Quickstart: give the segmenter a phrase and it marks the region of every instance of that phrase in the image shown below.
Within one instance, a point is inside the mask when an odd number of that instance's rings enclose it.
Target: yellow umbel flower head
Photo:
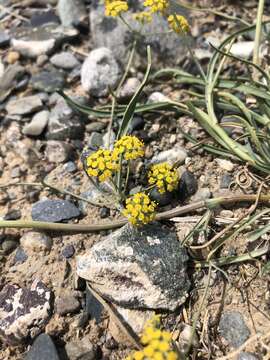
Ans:
[[[123,12],[126,12],[128,9],[128,5],[126,1],[118,0],[106,0],[105,3],[105,15],[108,16],[116,17]]]
[[[149,172],[148,175],[148,181],[150,185],[156,185],[157,188],[160,193],[163,193],[167,191],[171,192],[177,188],[179,177],[177,170],[177,169],[174,168],[169,164],[165,162],[165,163],[156,164],[151,167]]]
[[[116,142],[114,147],[113,156],[116,158],[122,155],[125,160],[132,160],[144,156],[144,143],[135,136],[131,136],[127,135],[125,136],[124,136]]]
[[[142,24],[149,23],[152,21],[152,15],[151,13],[146,11],[141,11],[143,12],[140,12],[133,14],[133,17],[134,19]]]
[[[122,212],[123,215],[127,217],[128,220],[132,225],[139,226],[146,224],[152,221],[155,217],[155,209],[157,205],[154,201],[151,201],[148,195],[142,192],[139,192],[130,197],[126,201],[126,208]]]
[[[189,32],[190,31],[190,27],[185,17],[181,15],[176,15],[176,14],[174,15],[170,15],[167,20],[168,20],[169,26],[173,31],[177,33],[181,33],[185,34]]]
[[[178,358],[177,353],[173,349],[171,343],[172,337],[171,333],[166,331],[160,330],[160,316],[155,316],[146,323],[141,339],[141,343],[145,346],[142,350],[135,352],[126,358],[126,360],[177,360]]]
[[[87,168],[86,169],[88,175],[91,176],[97,177],[99,181],[103,182],[104,181],[112,176],[113,172],[114,172],[119,169],[119,165],[117,161],[113,158],[112,153],[110,150],[99,149],[99,150],[95,152],[88,156],[86,160],[86,164]]]
[[[152,13],[153,12],[164,12],[169,5],[169,0],[145,0],[143,5],[146,7],[150,7]]]

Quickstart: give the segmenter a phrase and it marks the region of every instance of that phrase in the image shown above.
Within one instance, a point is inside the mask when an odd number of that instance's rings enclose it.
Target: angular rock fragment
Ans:
[[[187,261],[187,257],[185,249],[181,247],[174,233],[157,225],[149,225],[142,228],[133,228],[128,224],[110,235],[102,241],[95,245],[85,254],[77,258],[77,272],[79,276],[89,281],[92,287],[104,297],[116,304],[126,308],[135,309],[161,309],[173,311],[185,301],[190,284],[186,273]]]

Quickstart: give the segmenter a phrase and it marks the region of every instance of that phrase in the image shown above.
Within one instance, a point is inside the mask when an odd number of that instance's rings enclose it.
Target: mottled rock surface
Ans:
[[[185,301],[190,284],[186,271],[186,266],[187,256],[184,248],[180,246],[175,234],[167,229],[163,229],[157,225],[148,225],[141,229],[132,228],[129,224],[125,226],[109,235],[107,238],[95,245],[85,254],[77,257],[77,272],[79,276],[89,281],[92,287],[106,298],[115,303],[123,307],[134,309],[142,309],[140,308],[174,310]]]
[[[4,341],[14,345],[22,343],[29,338],[33,338],[41,332],[50,316],[51,306],[50,302],[51,298],[51,291],[41,282],[35,280],[30,289],[20,287],[19,285],[11,284],[5,285],[0,294],[0,334]]]
[[[219,330],[221,335],[232,347],[237,348],[243,344],[250,336],[250,331],[245,322],[242,314],[237,311],[233,311],[229,312],[225,312],[221,317],[219,325]]]

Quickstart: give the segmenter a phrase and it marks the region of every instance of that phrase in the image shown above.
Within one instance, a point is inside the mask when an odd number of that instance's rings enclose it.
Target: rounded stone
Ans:
[[[53,243],[52,239],[50,237],[43,233],[32,231],[30,231],[26,233],[21,237],[20,242],[22,249],[26,251],[26,252],[31,251],[35,252],[46,251],[50,251]]]
[[[81,83],[84,90],[94,96],[99,97],[106,96],[109,91],[109,87],[113,89],[116,85],[120,77],[121,72],[118,64],[114,57],[112,52],[108,48],[102,47],[90,52],[89,56],[85,60],[82,66],[81,73]]]

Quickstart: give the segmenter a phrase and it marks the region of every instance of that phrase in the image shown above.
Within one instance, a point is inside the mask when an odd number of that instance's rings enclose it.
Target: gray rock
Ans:
[[[1,246],[4,253],[5,254],[9,254],[14,250],[17,248],[18,244],[18,242],[14,240],[10,239],[6,239],[2,244]]]
[[[56,222],[60,222],[64,220],[68,220],[73,218],[77,218],[80,214],[79,209],[75,205],[70,202],[66,200],[41,200],[33,205],[31,215],[33,220],[39,221]]]
[[[102,47],[89,52],[90,53],[83,63],[81,71],[81,83],[84,90],[94,96],[100,97],[108,95],[108,87],[114,88],[119,80],[121,73],[119,66],[117,62],[114,57],[113,53],[108,48]]]
[[[41,252],[50,251],[53,243],[52,238],[43,233],[38,232],[34,231],[30,231],[25,233],[24,233],[22,237],[20,239],[20,244],[22,248],[22,249],[26,251],[26,253],[33,252]]]
[[[67,259],[72,257],[74,255],[75,251],[75,249],[73,245],[67,245],[62,251],[62,256]]]
[[[24,115],[29,114],[40,109],[43,105],[41,100],[39,96],[37,95],[31,95],[33,96],[29,96],[21,98],[11,100],[7,103],[6,107],[6,111],[7,111],[9,115]]]
[[[183,200],[190,196],[194,195],[196,192],[198,188],[198,183],[196,178],[193,173],[189,172],[191,171],[185,170],[181,176],[178,187],[178,195],[181,200]]]
[[[89,281],[92,287],[103,296],[118,305],[126,308],[137,309],[163,309],[172,311],[185,302],[190,284],[187,276],[186,269],[187,256],[184,248],[181,247],[175,234],[166,229],[162,229],[156,225],[149,225],[139,229],[133,228],[128,224],[114,232],[102,241],[96,244],[83,255],[77,257],[77,274],[81,277]]]
[[[142,130],[144,128],[145,122],[144,118],[141,116],[135,115],[132,119],[129,125],[128,130],[131,134],[134,131],[138,130]]]
[[[32,76],[31,80],[31,84],[34,90],[44,91],[48,93],[52,93],[57,90],[63,88],[65,84],[65,79],[64,74],[58,71],[40,71],[42,72],[36,74]]]
[[[67,161],[70,157],[72,153],[72,148],[70,144],[61,141],[49,140],[47,143],[45,154],[49,162],[58,163],[62,163]]]
[[[156,187],[152,189],[151,190],[149,194],[150,198],[156,202],[157,202],[159,206],[165,206],[171,203],[173,199],[173,197],[172,192],[166,192],[161,194]]]
[[[65,346],[65,350],[69,360],[93,360],[97,359],[96,356],[96,351],[97,353],[95,346],[91,343],[87,337],[84,337],[84,338],[68,342]]]
[[[103,130],[106,126],[106,124],[101,122],[93,122],[91,123],[86,125],[86,131],[90,133],[93,132],[99,132]]]
[[[76,26],[80,24],[86,18],[87,14],[85,6],[83,0],[59,0],[57,8],[60,19],[63,26],[71,26],[75,25]]]
[[[210,190],[208,189],[210,188],[204,187],[206,188],[201,188],[195,193],[196,194],[192,196],[191,201],[197,202],[196,201],[206,200],[210,198],[211,198],[212,194]]]
[[[17,249],[15,254],[14,261],[15,264],[19,264],[25,262],[27,260],[28,256],[25,252],[21,247],[17,247],[19,248]]]
[[[0,310],[1,314],[0,323],[0,333],[2,338],[8,343],[12,345],[20,344],[27,339],[33,339],[41,332],[49,318],[51,309],[50,301],[51,299],[51,292],[41,281],[34,281],[30,289],[20,287],[19,285],[9,284],[5,285],[0,294]]]
[[[30,123],[27,124],[23,127],[22,132],[23,134],[33,136],[37,136],[41,134],[47,125],[48,123],[50,111],[44,110],[35,114],[32,119]]]
[[[35,340],[29,351],[27,353],[24,359],[25,360],[46,360],[50,359],[51,360],[59,360],[59,357],[55,346],[50,336],[44,333],[38,336]]]
[[[83,137],[85,128],[84,123],[80,115],[76,115],[73,110],[69,107],[62,98],[51,111],[48,126],[46,137],[49,139],[58,140],[66,140],[67,138],[72,139],[79,139]]]
[[[55,66],[66,70],[70,70],[80,65],[79,61],[78,61],[74,55],[68,52],[62,52],[60,53],[55,55],[51,57],[50,62]]]
[[[240,352],[240,354],[238,356],[237,360],[258,360],[258,357],[253,354],[249,352]]]
[[[68,28],[64,28],[56,24],[47,24],[49,25],[38,27],[19,27],[15,29],[11,35],[12,39],[11,44],[14,50],[20,52],[24,56],[31,58],[35,58],[41,55],[46,54],[50,54],[59,46],[64,42],[72,39],[78,35],[78,31],[76,29]]]
[[[16,64],[15,64],[8,66],[5,70],[0,79],[0,103],[4,101],[11,93],[13,90],[17,88],[18,84],[25,74],[25,68]]]
[[[50,10],[47,10],[35,13],[35,11],[32,15],[30,21],[31,26],[34,27],[38,27],[43,26],[49,24],[60,24],[58,16],[57,17],[53,9]]]
[[[244,319],[241,313],[237,311],[232,311],[230,312],[226,312],[222,314],[221,319],[219,325],[219,330],[222,337],[228,342],[231,347],[237,348],[243,344],[250,336],[250,331],[245,323]]]
[[[77,171],[77,167],[75,163],[72,161],[68,161],[68,162],[64,164],[63,168],[66,172],[71,173],[73,173]]]
[[[92,293],[87,286],[86,289],[86,297],[85,310],[88,315],[92,318],[96,320],[96,323],[100,323],[103,311],[103,305],[94,297]]]
[[[4,220],[17,220],[21,218],[21,214],[22,215],[20,210],[18,209],[11,209],[11,210],[7,212],[8,213],[4,216]]]
[[[151,163],[154,164],[165,162],[169,162],[172,166],[175,162],[179,162],[179,164],[185,163],[184,162],[187,156],[187,152],[182,147],[178,147],[176,146],[173,148],[168,150],[162,151],[152,158]]]
[[[101,134],[97,132],[92,132],[89,138],[88,143],[89,148],[95,150],[99,148],[103,145],[103,138],[102,134]]]
[[[71,314],[75,313],[79,311],[81,307],[81,305],[79,301],[75,295],[71,292],[65,292],[56,298],[55,303],[55,309],[56,313],[62,316],[67,314]]]
[[[220,189],[225,189],[229,188],[229,187],[233,180],[232,176],[228,174],[225,174],[221,176],[220,183]]]
[[[10,35],[3,31],[0,31],[0,48],[3,47],[8,46],[10,42]]]
[[[126,25],[122,23],[119,19],[105,16],[104,11],[104,5],[97,1],[93,1],[91,5],[90,14],[90,28],[94,47],[106,47],[112,50],[118,61],[125,63],[127,59],[127,46],[132,43],[132,36]],[[156,57],[165,64],[175,66],[176,62],[180,62],[186,55],[186,48],[184,42],[183,38],[175,33],[165,34],[163,33],[168,32],[168,25],[165,17],[154,14],[152,22],[144,26],[144,31],[148,36],[138,43],[137,53],[141,53],[141,60],[146,60],[146,44],[150,44],[153,54],[153,58]],[[133,13],[130,11],[124,14],[126,20],[133,28],[138,30],[140,25],[132,19]],[[140,2],[132,1],[132,11],[140,11],[141,9]],[[177,6],[176,12],[186,15],[186,10],[178,5],[172,5],[175,7]]]

